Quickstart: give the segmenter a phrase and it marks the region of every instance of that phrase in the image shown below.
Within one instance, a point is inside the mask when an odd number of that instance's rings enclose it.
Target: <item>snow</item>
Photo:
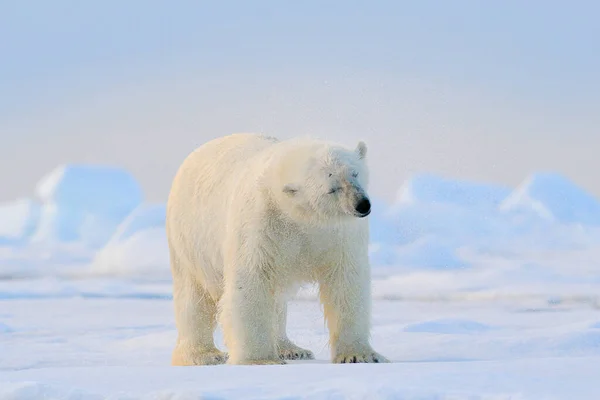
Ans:
[[[547,366],[528,360],[501,363],[491,362],[431,362],[396,364],[390,367],[363,364],[339,366],[314,364],[277,367],[217,367],[201,370],[180,369],[160,367],[112,368],[66,368],[61,373],[51,370],[41,372],[45,381],[53,383],[43,385],[37,382],[10,383],[0,390],[0,398],[23,399],[44,398],[63,399],[164,399],[181,400],[204,399],[388,399],[415,400],[465,400],[594,399],[594,375],[590,366],[595,360],[589,357]],[[73,389],[73,381],[87,389]],[[572,385],[563,385],[566,376]],[[27,377],[27,373],[13,375]]]
[[[396,200],[396,204],[400,205],[413,204],[430,204],[441,203],[448,204],[475,209],[494,209],[510,192],[510,188],[498,185],[486,183],[451,179],[446,177],[428,173],[415,174],[402,185],[397,194]]]
[[[51,244],[75,242],[80,242],[95,249],[104,245],[115,229],[143,200],[143,194],[139,185],[133,176],[121,169],[107,166],[85,165],[73,165],[58,166],[39,182],[36,188],[36,195],[42,203],[41,220],[33,238],[33,242],[47,242]]]
[[[133,211],[120,225],[105,247],[99,251],[92,262],[91,270],[96,274],[123,275],[153,274],[160,276],[170,272],[163,267],[169,263],[167,241],[164,226],[165,226],[166,210],[165,206],[161,204],[143,204]]]
[[[600,204],[597,199],[590,195],[563,175],[558,173],[535,173],[529,177],[508,197],[504,200],[500,207],[503,211],[524,212],[528,211],[536,214],[542,218],[568,224],[600,225]]]
[[[32,399],[46,397],[57,399],[163,399],[222,398],[244,399],[273,398],[485,399],[594,399],[600,392],[596,377],[600,353],[599,310],[586,303],[562,304],[538,304],[525,300],[488,302],[476,300],[431,301],[382,299],[377,294],[373,311],[373,345],[394,362],[386,365],[331,365],[328,360],[327,333],[317,301],[298,299],[290,303],[289,337],[315,352],[316,360],[291,362],[284,366],[231,366],[176,368],[169,366],[170,352],[176,336],[169,283],[106,279],[68,281],[48,279],[0,282],[0,322],[3,327],[0,340],[3,356],[0,360],[0,399]],[[216,344],[223,349],[222,333],[217,329]]]
[[[0,245],[17,245],[21,244],[32,235],[38,222],[40,210],[38,203],[31,199],[24,198],[18,199],[10,203],[0,204]]]
[[[316,360],[292,362],[283,366],[221,366],[190,368],[169,367],[170,353],[176,337],[165,230],[165,205],[147,203],[135,179],[125,170],[108,166],[64,165],[41,180],[33,196],[0,206],[0,399],[52,399],[304,399],[347,398],[392,399],[600,399],[597,369],[600,357],[600,202],[559,173],[534,173],[514,189],[490,183],[472,182],[427,174],[416,174],[404,183],[395,202],[390,205],[374,197],[369,251],[372,267],[373,326],[372,341],[376,349],[394,361],[390,364],[330,365],[328,338],[315,286],[303,286],[289,307],[289,337],[316,353]],[[223,349],[222,334],[217,329],[216,344]]]

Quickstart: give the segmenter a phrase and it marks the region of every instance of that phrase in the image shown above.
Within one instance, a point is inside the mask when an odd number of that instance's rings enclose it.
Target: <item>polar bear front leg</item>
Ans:
[[[310,360],[314,359],[314,354],[309,350],[301,348],[292,342],[287,336],[286,328],[287,322],[287,304],[284,299],[279,300],[277,305],[278,321],[278,334],[277,345],[280,358],[287,360]]]
[[[241,270],[233,268],[229,269],[225,281],[225,289],[221,301],[220,320],[223,328],[224,340],[229,352],[228,364],[286,364],[279,357],[276,344],[277,322],[277,314],[274,294],[262,272],[251,267]]]
[[[390,361],[380,354],[373,350],[369,342],[370,332],[371,300],[371,286],[369,269],[360,264],[347,260],[344,264],[332,266],[320,280],[320,300],[324,306],[324,314],[329,329],[332,363],[385,363]]]

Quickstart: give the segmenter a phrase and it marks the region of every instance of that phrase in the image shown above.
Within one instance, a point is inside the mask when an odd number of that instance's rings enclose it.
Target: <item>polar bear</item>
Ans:
[[[347,149],[338,144],[307,138],[280,140],[273,137],[250,133],[237,133],[209,141],[187,156],[174,177],[168,200],[166,226],[173,282],[174,310],[178,335],[172,355],[171,365],[250,364],[284,364],[291,359],[314,359],[313,353],[292,343],[286,335],[286,300],[301,283],[310,282],[317,283],[328,329],[332,363],[390,362],[370,346],[370,273],[368,249],[370,201],[367,194],[368,174],[365,143],[360,141],[356,149]],[[215,345],[213,335],[218,321],[221,326],[228,353],[220,352]]]

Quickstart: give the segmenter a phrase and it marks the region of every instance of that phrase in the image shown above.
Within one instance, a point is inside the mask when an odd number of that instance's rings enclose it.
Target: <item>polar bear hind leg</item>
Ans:
[[[286,330],[287,322],[287,304],[285,300],[280,300],[277,307],[278,316],[278,336],[277,345],[280,358],[287,360],[310,360],[314,359],[314,354],[309,350],[301,348],[292,342],[287,336]]]
[[[227,354],[217,349],[214,342],[214,332],[216,325],[216,316],[217,308],[215,303],[208,292],[190,277],[186,275],[186,269],[181,268],[173,254],[170,259],[173,266],[173,294],[175,313],[175,319],[178,332],[177,342],[173,351],[171,363],[174,366],[213,365],[224,364],[227,360]]]

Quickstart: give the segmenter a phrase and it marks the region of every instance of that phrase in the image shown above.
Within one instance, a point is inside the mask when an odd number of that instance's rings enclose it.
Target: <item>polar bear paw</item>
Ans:
[[[299,347],[292,343],[290,343],[283,346],[280,346],[279,351],[279,355],[281,359],[286,360],[314,360],[314,355],[312,351]]]
[[[216,365],[225,364],[228,359],[228,354],[217,350],[213,350],[201,352],[193,352],[189,354],[182,354],[182,352],[176,350],[173,354],[172,361],[172,366],[189,366],[212,365]]]
[[[333,363],[388,363],[390,362],[387,358],[376,352],[371,351],[369,352],[358,352],[352,353],[352,352],[340,354],[334,357]]]

